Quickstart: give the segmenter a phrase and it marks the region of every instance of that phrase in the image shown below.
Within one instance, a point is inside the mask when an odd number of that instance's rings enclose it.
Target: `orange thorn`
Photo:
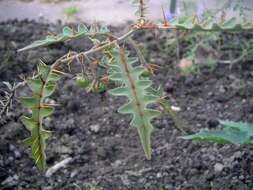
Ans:
[[[101,78],[100,81],[105,84],[107,84],[109,81],[109,76],[105,76]]]
[[[92,64],[97,65],[101,62],[97,59],[96,59],[92,61]]]
[[[164,23],[163,23],[165,27],[169,27],[170,25],[170,24],[167,19],[165,15],[165,12],[163,6],[161,7],[162,9],[163,15]]]
[[[154,75],[154,71],[158,70],[160,67],[159,65],[153,64],[149,64],[146,66],[149,72],[153,75]]]
[[[197,16],[195,12],[192,17],[192,24],[195,25],[197,21]]]

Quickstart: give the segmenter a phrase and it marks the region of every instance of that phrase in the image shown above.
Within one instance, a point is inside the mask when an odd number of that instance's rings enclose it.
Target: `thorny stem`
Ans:
[[[136,32],[140,30],[151,30],[154,28],[141,28],[137,29],[132,29],[125,34],[118,38],[117,38],[114,40],[103,45],[98,47],[94,47],[87,51],[79,53],[74,53],[76,54],[71,56],[65,55],[56,60],[52,66],[53,69],[55,67],[62,63],[64,63],[77,59],[82,56],[85,57],[86,57],[91,54],[93,54],[100,51],[112,46],[116,45],[119,43],[120,43],[125,40],[131,36]],[[161,26],[157,26],[158,29],[176,29],[176,27],[171,26],[165,27]]]
[[[60,64],[72,61],[73,60],[77,60],[81,57],[83,57],[87,58],[89,56],[87,55],[93,54],[97,52],[101,51],[109,47],[114,46],[118,44],[132,36],[135,32],[142,30],[153,30],[155,26],[155,29],[164,30],[176,30],[177,32],[177,27],[170,25],[167,26],[163,25],[156,25],[154,26],[144,26],[140,28],[133,28],[129,31],[120,37],[116,38],[115,36],[110,35],[108,36],[112,36],[114,40],[107,43],[101,46],[95,47],[92,48],[87,51],[78,53],[74,52],[71,52],[72,55],[67,54],[57,59],[51,67],[54,68],[58,66]],[[212,29],[211,29],[207,29],[204,31],[216,31]],[[180,30],[185,30],[187,31],[189,29],[182,29]],[[132,42],[131,44],[133,45]]]
[[[135,34],[133,33],[139,29],[131,29],[130,31],[118,38],[112,37],[116,40],[114,40],[103,45],[98,47],[94,47],[89,50],[85,52],[78,53],[74,52],[70,52],[70,53],[64,55],[55,61],[51,66],[52,70],[53,69],[58,66],[62,63],[70,62],[73,60],[77,60],[77,61],[80,65],[80,61],[79,58],[82,57],[88,58],[88,55],[101,51],[107,48],[118,44],[119,43],[120,43],[129,37],[133,34]],[[63,72],[62,74],[64,74]],[[71,54],[73,55],[70,55]]]
[[[72,60],[77,59],[82,56],[86,57],[87,56],[94,53],[98,52],[112,46],[122,42],[123,41],[133,34],[135,33],[133,32],[138,31],[135,29],[133,29],[131,30],[122,36],[116,39],[101,46],[95,48],[91,48],[91,49],[85,52],[82,52],[72,56],[68,57],[66,57],[66,55],[63,56],[57,60],[56,59],[55,63],[51,66],[54,67],[61,63],[65,63]]]
[[[136,32],[140,30],[153,30],[154,28],[154,26],[149,27],[145,27],[145,26],[141,28],[134,28],[130,30],[130,31],[118,38],[101,46],[97,47],[94,47],[87,51],[79,53],[73,53],[76,54],[71,56],[65,55],[56,60],[52,66],[52,67],[56,67],[59,64],[64,63],[80,58],[81,56],[86,57],[91,54],[93,54],[100,51],[112,46],[116,45],[119,43],[120,43],[125,40],[131,36]],[[156,25],[155,27],[156,29],[165,30],[176,30],[178,29],[174,26],[169,25],[169,26],[160,25]],[[216,31],[212,29],[211,29],[207,29],[204,31]],[[183,30],[189,30],[187,29],[180,29]]]
[[[82,57],[88,58],[88,55],[101,51],[107,48],[118,44],[119,43],[120,43],[129,37],[133,34],[135,34],[133,33],[139,29],[131,29],[130,31],[118,38],[115,37],[111,35],[115,40],[114,40],[103,45],[98,47],[94,47],[87,51],[79,53],[74,52],[70,52],[70,53],[64,55],[55,61],[51,66],[52,70],[53,69],[58,66],[62,63],[70,62],[73,60],[77,60],[79,64],[80,63],[79,58]],[[69,54],[71,53],[72,55]]]
[[[140,0],[140,17],[143,18],[144,18],[144,0]]]

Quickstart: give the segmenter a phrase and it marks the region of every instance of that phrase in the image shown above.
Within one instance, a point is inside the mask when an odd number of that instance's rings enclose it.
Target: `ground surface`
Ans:
[[[136,8],[131,5],[131,1],[121,0],[97,0],[94,4],[94,0],[76,0],[72,1],[68,0],[64,1],[46,0],[27,0],[19,1],[21,0],[2,1],[0,0],[0,7],[3,9],[0,13],[0,22],[9,19],[16,19],[14,18],[22,19],[26,18],[36,20],[45,20],[50,22],[55,22],[58,20],[65,22],[81,21],[90,23],[94,21],[95,19],[99,22],[112,25],[124,24],[130,21],[138,19],[134,13]],[[151,8],[149,13],[149,17],[153,19],[158,19],[162,18],[161,6],[168,7],[170,3],[166,0],[152,0],[148,3]],[[67,18],[67,14],[64,14],[64,10],[68,8],[73,6],[79,9],[78,13],[72,16]]]
[[[136,7],[133,7],[131,3],[134,0],[96,0],[94,4],[94,0],[0,0],[0,21],[5,21],[9,19],[27,19],[40,21],[46,21],[51,23],[60,20],[63,22],[81,22],[92,23],[96,18],[96,21],[109,25],[113,25],[115,26],[125,24],[129,21],[135,21],[137,18],[135,14]],[[217,9],[222,3],[222,1],[216,0],[212,1],[204,0],[186,0],[182,1],[178,1],[178,5],[177,12],[178,15],[183,14],[187,11],[196,11],[198,6],[202,6],[208,9],[214,8]],[[162,6],[166,12],[169,10],[170,0],[148,0],[148,7],[147,16],[152,20],[163,19],[161,8]],[[69,17],[63,12],[70,7],[76,7],[79,11],[75,14]],[[252,7],[252,0],[246,0],[247,7]],[[227,11],[227,15],[239,17],[239,15]],[[252,12],[249,12],[249,21],[253,16]],[[187,10],[185,7],[184,2],[187,3]],[[194,13],[189,13],[191,16]]]
[[[0,190],[16,190],[55,190],[88,189],[88,184],[97,184],[98,189],[111,190],[218,190],[249,190],[253,188],[253,146],[219,145],[186,141],[178,138],[181,134],[176,130],[172,121],[165,116],[154,121],[155,127],[152,138],[153,156],[151,161],[145,160],[136,130],[129,127],[130,118],[119,115],[116,111],[124,100],[111,97],[107,94],[101,95],[88,94],[83,90],[77,89],[74,82],[66,79],[59,84],[61,90],[57,91],[51,100],[61,104],[51,118],[45,121],[46,128],[54,131],[53,136],[48,140],[47,155],[48,168],[67,157],[73,157],[72,162],[67,167],[56,172],[51,178],[47,178],[35,168],[30,156],[30,150],[21,141],[30,135],[18,119],[23,111],[17,101],[7,120],[0,124]],[[179,106],[182,110],[179,114],[184,127],[192,131],[197,131],[201,128],[208,127],[213,128],[217,126],[217,119],[227,119],[253,122],[253,63],[243,63],[235,65],[231,68],[227,65],[220,65],[212,72],[204,71],[199,76],[181,76],[174,67],[174,60],[164,53],[157,52],[158,42],[154,41],[151,34],[140,34],[140,41],[150,41],[150,54],[162,68],[155,80],[166,84],[168,93],[174,105]],[[82,47],[84,43],[71,43],[16,54],[15,50],[28,44],[32,41],[40,38],[50,31],[55,32],[59,27],[24,21],[20,22],[13,21],[6,23],[0,23],[0,63],[9,63],[0,70],[0,81],[17,80],[19,75],[31,75],[40,56],[50,64],[70,48],[75,49]],[[27,95],[29,89],[25,88],[17,95]]]

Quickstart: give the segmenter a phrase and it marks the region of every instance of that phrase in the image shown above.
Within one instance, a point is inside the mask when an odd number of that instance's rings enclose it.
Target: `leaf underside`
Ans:
[[[159,116],[160,112],[156,110],[148,108],[146,107],[150,104],[156,102],[159,97],[151,94],[146,90],[153,84],[150,80],[141,78],[141,74],[147,70],[143,65],[135,66],[137,59],[128,57],[123,48],[121,49],[115,48],[113,53],[114,57],[114,61],[110,65],[110,76],[109,76],[111,80],[121,84],[121,86],[109,91],[111,95],[118,96],[124,96],[128,98],[128,102],[122,106],[118,109],[119,113],[126,114],[132,114],[132,120],[130,125],[137,128],[140,139],[147,159],[151,159],[151,144],[150,140],[153,127],[151,123],[151,120],[156,117]]]
[[[28,80],[29,86],[33,93],[32,97],[21,97],[21,101],[24,107],[32,111],[31,117],[22,116],[21,119],[22,122],[31,133],[30,137],[24,140],[25,144],[31,146],[32,152],[32,156],[34,160],[36,165],[40,170],[44,170],[46,167],[46,157],[45,153],[46,145],[45,140],[50,137],[51,132],[44,129],[42,123],[44,118],[52,114],[54,110],[53,106],[44,103],[45,98],[51,95],[54,91],[56,87],[56,83],[61,77],[56,73],[48,66],[41,62],[38,66],[38,73],[37,77]]]
[[[181,138],[189,140],[205,141],[209,142],[213,142],[223,144],[252,144],[253,142],[253,124],[244,123],[238,122],[224,121],[220,121],[220,123],[223,127],[223,129],[221,130],[212,130],[203,129],[198,133],[195,134],[182,137]]]

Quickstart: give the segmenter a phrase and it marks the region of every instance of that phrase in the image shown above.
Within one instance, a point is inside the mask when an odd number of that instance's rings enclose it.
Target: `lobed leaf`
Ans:
[[[152,119],[159,116],[160,112],[156,110],[148,108],[148,105],[156,102],[159,97],[154,95],[150,95],[148,89],[152,84],[152,82],[146,78],[145,79],[140,75],[147,70],[141,65],[135,67],[136,59],[130,59],[123,49],[115,48],[113,53],[114,55],[114,61],[110,65],[110,80],[121,83],[120,87],[110,90],[110,94],[117,96],[125,96],[128,98],[128,102],[119,108],[119,112],[123,114],[132,114],[132,120],[130,125],[136,127],[147,159],[151,159],[151,144],[150,140],[153,127],[151,123]]]
[[[253,25],[252,23],[240,24],[237,23],[235,18],[234,17],[223,23],[222,22],[218,23],[214,20],[212,19],[207,19],[201,22],[195,22],[195,20],[191,17],[187,17],[186,16],[182,17],[175,18],[171,21],[170,26],[171,27],[173,27],[177,29],[187,30],[204,31],[229,31],[233,32],[233,31],[237,32],[244,31],[253,31]]]
[[[95,32],[92,28],[89,30],[87,26],[83,24],[79,24],[76,31],[73,29],[67,26],[64,27],[61,34],[55,35],[49,35],[43,40],[39,40],[35,41],[31,44],[23,48],[18,50],[19,51],[24,51],[35,48],[47,46],[58,43],[73,39],[77,39],[88,36],[92,36],[98,34],[105,34],[109,33],[109,31],[107,27],[103,27],[99,28],[97,26],[95,27],[99,29],[96,31]]]
[[[35,162],[35,164],[40,170],[44,170],[46,166],[46,157],[45,153],[46,145],[46,139],[50,136],[50,132],[43,129],[42,123],[44,118],[52,114],[54,108],[50,105],[44,103],[45,98],[51,95],[54,91],[56,86],[56,82],[60,79],[60,76],[53,71],[50,66],[45,65],[43,62],[38,65],[38,74],[35,78],[28,80],[29,86],[34,94],[30,97],[21,97],[21,101],[24,106],[32,111],[32,116],[30,117],[22,116],[21,119],[22,122],[31,133],[30,137],[24,140],[25,144],[31,146],[32,150],[32,156]]]

